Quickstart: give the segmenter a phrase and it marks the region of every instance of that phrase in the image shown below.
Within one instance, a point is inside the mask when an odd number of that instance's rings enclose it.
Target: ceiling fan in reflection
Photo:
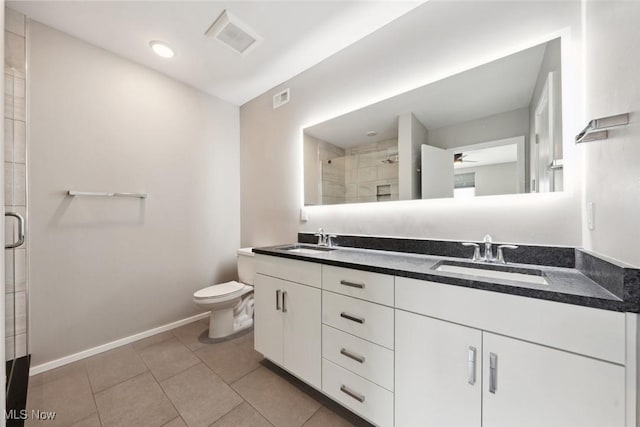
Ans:
[[[465,154],[461,153],[457,153],[455,154],[454,155],[454,164],[470,163],[474,163],[478,161],[469,160],[465,160],[465,158],[468,156]]]

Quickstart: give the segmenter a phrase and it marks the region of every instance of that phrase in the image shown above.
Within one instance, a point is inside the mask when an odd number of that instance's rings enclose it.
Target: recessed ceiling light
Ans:
[[[170,58],[174,56],[174,52],[166,43],[159,41],[154,40],[149,43],[149,45],[156,54],[161,57],[166,58]]]
[[[377,132],[375,131],[368,131],[367,133],[366,131],[366,136],[373,137],[371,136],[376,136],[377,134]]]

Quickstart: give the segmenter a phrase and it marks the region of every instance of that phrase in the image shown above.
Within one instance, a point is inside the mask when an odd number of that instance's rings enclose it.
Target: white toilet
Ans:
[[[203,308],[211,311],[209,327],[209,338],[220,339],[236,333],[253,326],[253,316],[254,304],[252,283],[255,270],[252,248],[242,248],[237,251],[237,268],[240,282],[233,281],[214,285],[199,290],[194,293],[194,302]]]

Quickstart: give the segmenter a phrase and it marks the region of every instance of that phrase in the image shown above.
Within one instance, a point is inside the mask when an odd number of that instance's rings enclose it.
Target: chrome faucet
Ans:
[[[515,245],[499,245],[497,248],[497,254],[494,258],[493,251],[493,244],[491,236],[487,234],[483,239],[484,248],[485,246],[484,256],[480,256],[480,245],[476,243],[470,242],[463,242],[462,245],[469,247],[474,247],[474,252],[472,257],[472,261],[476,261],[493,262],[497,263],[506,264],[506,261],[504,257],[504,249],[516,249],[519,247]]]
[[[318,236],[318,241],[317,245],[322,246],[326,246],[327,244],[327,236],[324,231],[323,228],[319,228],[317,232],[314,234],[317,238]]]
[[[320,246],[333,247],[333,243],[332,239],[337,237],[337,235],[333,234],[328,234],[324,232],[323,228],[319,228],[317,232],[314,234],[317,238],[318,236],[318,241],[317,245]]]
[[[487,234],[487,235],[484,236],[483,241],[485,249],[484,256],[484,261],[491,262],[493,262],[495,259],[493,255],[492,244],[492,240],[491,236]]]

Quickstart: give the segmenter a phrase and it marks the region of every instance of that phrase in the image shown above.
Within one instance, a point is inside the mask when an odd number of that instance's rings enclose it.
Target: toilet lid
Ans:
[[[241,290],[243,289],[245,285],[236,281],[231,281],[225,283],[213,285],[199,290],[194,293],[194,298],[209,298],[227,295]]]

